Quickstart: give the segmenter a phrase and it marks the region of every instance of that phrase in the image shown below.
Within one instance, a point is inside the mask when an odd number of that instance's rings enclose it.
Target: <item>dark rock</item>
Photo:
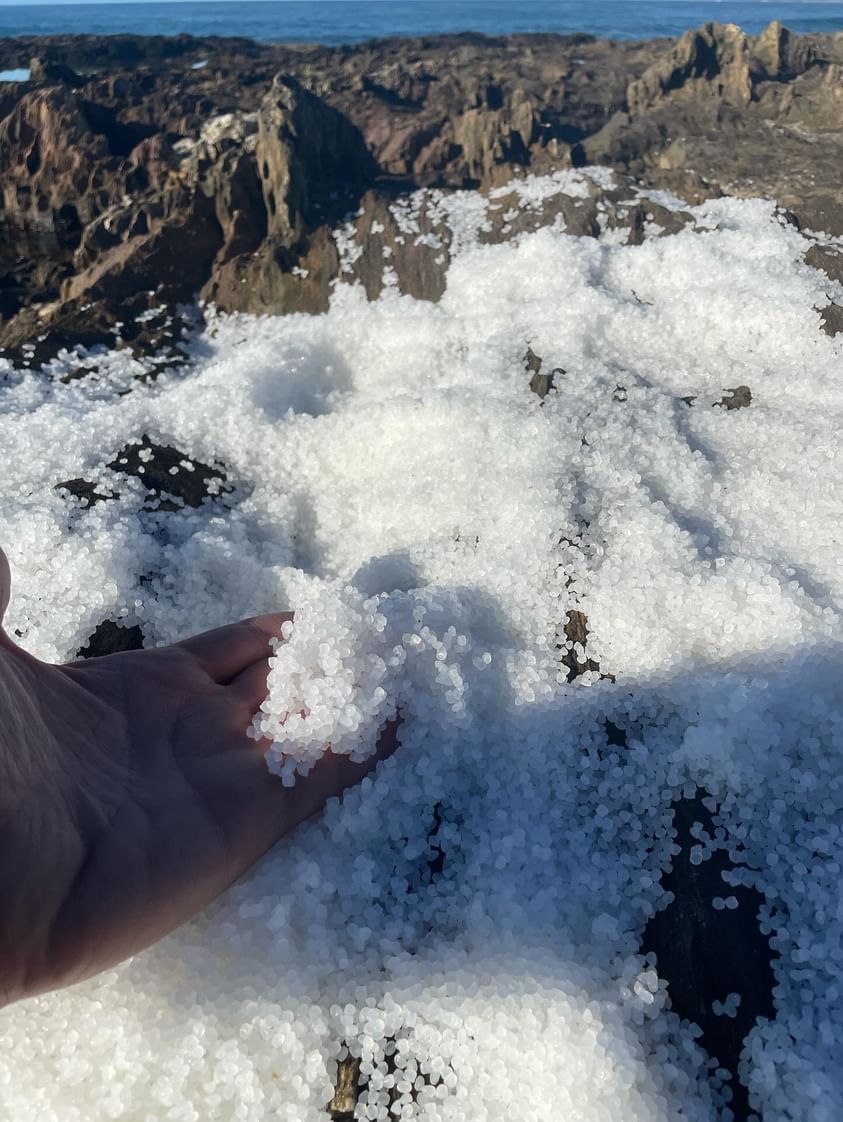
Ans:
[[[603,162],[636,175],[651,185],[665,187],[693,202],[724,193],[775,196],[792,210],[801,224],[834,233],[843,231],[843,199],[839,183],[830,172],[839,130],[838,96],[843,43],[838,37],[794,36],[776,23],[755,39],[748,38],[736,27],[707,23],[701,30],[687,33],[628,86],[627,104],[600,129],[584,138],[573,153],[574,163]]]
[[[543,360],[533,352],[532,348],[528,346],[524,359],[525,370],[532,375],[529,384],[530,390],[543,401],[549,392],[554,388],[556,375],[564,375],[565,371],[558,367],[546,374],[542,373]]]
[[[382,286],[384,265],[388,264],[396,274],[400,291],[415,298],[437,302],[445,291],[447,272],[450,263],[451,231],[444,225],[427,197],[421,203],[417,218],[419,234],[410,238],[402,234],[399,223],[390,205],[391,196],[370,192],[362,202],[362,213],[356,223],[356,235],[364,254],[356,264],[354,275],[362,280],[371,299],[377,296]]]
[[[542,401],[547,397],[553,387],[553,378],[559,371],[551,369],[550,374],[534,374],[530,380],[530,388],[535,395]],[[566,371],[561,371],[562,375]]]
[[[215,273],[202,294],[228,308],[260,312],[325,311],[332,279],[336,278],[338,261],[325,229],[355,208],[378,169],[358,129],[343,115],[312,94],[292,78],[278,77],[258,110],[254,163],[258,179],[253,187],[247,161],[237,164],[243,180],[243,205],[226,204],[230,229],[223,251],[217,256]],[[259,227],[248,226],[260,214]],[[239,237],[241,253],[232,242]],[[258,183],[263,201],[257,202]],[[222,176],[221,188],[230,177]]]
[[[814,244],[805,255],[805,262],[812,267],[825,272],[829,278],[843,285],[843,254],[840,250]]]
[[[543,401],[546,396],[554,386],[554,371],[547,374],[534,373],[531,379],[529,385],[530,390]]]
[[[587,672],[598,672],[600,668],[598,663],[586,655],[584,657],[574,649],[574,644],[579,644],[585,651],[588,638],[588,623],[587,616],[579,610],[568,610],[563,632],[565,644],[560,644],[560,663],[567,668],[567,681],[571,682],[581,675]]]
[[[195,38],[189,35],[166,36],[114,35],[78,35],[62,34],[50,36],[22,36],[0,40],[0,68],[24,67],[33,56],[47,63],[61,63],[86,74],[98,71],[119,70],[141,66],[155,67],[181,61],[187,62],[217,53],[242,55],[244,59],[260,57],[260,46],[246,39]]]
[[[721,874],[735,869],[725,849],[716,848],[711,856],[698,865],[691,862],[691,851],[702,829],[712,840],[716,836],[712,816],[703,801],[708,794],[700,789],[693,798],[680,799],[673,805],[675,841],[680,848],[661,884],[674,897],[669,905],[649,920],[642,939],[642,953],[655,953],[659,975],[666,979],[672,1010],[702,1028],[701,1045],[731,1073],[735,1122],[746,1122],[750,1114],[747,1092],[736,1076],[744,1038],[760,1018],[773,1018],[774,954],[759,927],[759,909],[765,900],[757,890],[743,885],[729,886]],[[723,1000],[733,992],[741,997],[736,1017],[715,1014],[711,1003]],[[714,909],[713,898],[736,898],[737,908]]]
[[[286,245],[295,245],[305,233],[324,223],[332,224],[340,220],[378,173],[377,163],[368,150],[360,131],[341,113],[310,93],[295,79],[278,76],[258,111],[258,140],[255,154],[267,209],[268,237]]]
[[[820,315],[822,323],[822,330],[828,335],[833,337],[839,334],[843,333],[843,306],[836,304],[831,304],[820,310]]]
[[[93,130],[79,95],[63,87],[50,87],[25,93],[0,125],[0,260],[13,261],[26,256],[45,261],[47,267],[41,280],[50,279],[55,293],[58,279],[67,272],[73,253],[80,240],[82,228],[100,212],[104,201],[121,189],[106,138]],[[50,295],[41,293],[42,301]]]
[[[125,241],[102,254],[95,264],[65,284],[62,295],[68,302],[105,300],[118,303],[146,292],[152,293],[157,301],[164,299],[171,303],[192,299],[198,294],[218,252],[222,240],[212,201],[200,194],[194,197],[184,214],[154,231],[137,237],[129,236]]]
[[[421,299],[438,300],[446,288],[453,233],[444,220],[438,193],[421,191],[410,202],[385,191],[381,182],[377,189],[367,192],[349,226],[356,244],[355,261],[346,264],[340,279],[362,283],[370,300],[377,298],[383,288],[386,268],[402,293]],[[557,224],[573,235],[598,237],[603,229],[631,229],[633,240],[642,240],[635,232],[648,237],[668,236],[684,228],[693,218],[687,211],[671,211],[655,203],[633,203],[637,184],[625,175],[618,175],[614,186],[607,188],[592,182],[586,184],[589,194],[573,197],[560,191],[534,206],[520,207],[517,191],[504,193],[496,189],[487,206],[486,218],[478,233],[481,244],[496,244],[540,228]],[[337,269],[336,252],[331,240],[326,240],[323,260],[329,264],[328,274],[321,277],[319,290],[326,308],[331,284],[330,269]],[[532,389],[547,392],[566,372],[561,366],[548,372],[541,370]],[[310,272],[314,266],[302,260]],[[305,284],[315,283],[312,274]]]
[[[172,446],[155,444],[145,435],[123,448],[108,466],[111,471],[138,478],[152,498],[149,509],[157,511],[176,511],[185,506],[197,508],[209,498],[215,498],[232,491],[231,485],[227,484],[225,471],[219,466],[210,466],[187,456]]]
[[[30,73],[29,78],[31,82],[43,85],[66,85],[72,88],[77,88],[85,84],[85,79],[78,74],[73,68],[63,63],[46,60],[35,57],[30,60],[29,67]]]
[[[602,203],[611,210],[613,192],[594,187],[587,198],[574,198],[563,193],[546,198],[538,208],[524,208],[520,206],[516,192],[504,195],[498,194],[489,210],[489,228],[480,232],[480,241],[484,244],[494,244],[560,221],[571,235],[598,237],[601,231],[598,219],[598,203]]]
[[[156,367],[180,365],[186,357],[180,346],[184,336],[195,328],[195,316],[185,317],[176,309],[162,303],[163,295],[159,292],[155,301],[147,291],[120,298],[101,297],[89,300],[82,297],[63,303],[30,307],[23,310],[0,333],[2,344],[0,355],[20,366],[40,367],[56,358],[64,350],[107,346],[130,349],[136,356],[154,356]],[[90,368],[80,365],[61,377],[66,383],[90,373]]]
[[[98,625],[85,646],[78,651],[77,657],[84,659],[99,657],[117,653],[143,649],[143,635],[139,626],[127,627],[122,627],[111,621],[105,621]]]
[[[838,237],[843,235],[843,193],[836,196],[817,195],[795,202],[794,207],[797,224],[800,229],[816,231]]]
[[[86,510],[100,502],[119,497],[117,494],[99,490],[99,485],[82,478],[77,478],[61,482],[55,485],[55,490],[67,493],[80,501]]]
[[[722,407],[729,411],[750,407],[752,400],[752,396],[750,387],[743,385],[730,389],[728,389],[725,396],[714,404],[717,406]]]
[[[537,374],[541,371],[543,360],[533,352],[532,347],[528,346],[527,350],[524,357],[524,364],[527,371],[532,374]]]
[[[625,730],[607,718],[604,722],[604,729],[606,734],[607,742],[610,746],[626,748],[628,746],[627,735]]]

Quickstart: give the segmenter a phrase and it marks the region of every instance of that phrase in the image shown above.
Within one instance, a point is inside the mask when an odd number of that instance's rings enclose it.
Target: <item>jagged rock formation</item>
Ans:
[[[254,114],[235,113],[210,119],[196,140],[175,141],[138,125],[123,159],[113,153],[126,127],[98,116],[77,95],[63,88],[38,89],[24,96],[0,127],[0,154],[9,168],[4,186],[5,214],[14,214],[3,231],[19,255],[34,263],[31,284],[39,292],[5,327],[5,346],[16,347],[46,333],[36,357],[41,360],[58,344],[89,344],[144,305],[174,305],[202,294],[227,307],[282,311],[315,310],[327,304],[327,277],[316,291],[298,262],[312,258],[317,277],[324,233],[311,253],[310,235],[336,221],[355,203],[378,169],[358,130],[348,119],[290,78],[277,78]],[[12,305],[20,287],[6,289],[7,306]]]
[[[833,233],[843,231],[839,177],[835,171],[839,158],[843,93],[843,35],[820,37],[795,36],[776,21],[753,39],[733,25],[708,24],[698,31],[686,33],[668,53],[628,85],[626,107],[582,143],[575,162],[607,163],[691,198],[723,193],[742,195],[771,195],[792,209],[797,222]]]
[[[31,82],[0,84],[0,348],[33,364],[47,360],[58,346],[119,340],[141,351],[176,345],[181,331],[171,309],[198,296],[225,309],[276,313],[324,310],[341,266],[329,228],[352,211],[363,252],[352,270],[374,297],[381,289],[385,248],[404,291],[435,300],[442,292],[448,253],[404,242],[388,202],[420,186],[495,188],[515,176],[588,163],[605,163],[654,187],[667,187],[692,202],[720,193],[775,195],[801,226],[843,233],[843,195],[838,176],[843,100],[843,36],[797,36],[774,22],[754,39],[732,25],[709,24],[673,42],[619,43],[584,36],[436,37],[420,40],[382,40],[347,48],[295,47],[225,40],[64,37],[0,41],[0,66],[32,65]],[[632,240],[645,237],[645,208],[620,211],[610,192],[606,222],[628,226]],[[596,234],[596,201],[564,215],[571,231]],[[492,240],[517,233],[495,219],[486,237]],[[666,211],[661,226],[684,221]],[[421,216],[435,236],[438,220]]]
[[[788,81],[804,73],[816,62],[822,58],[820,44],[808,38],[795,35],[782,25],[780,21],[774,19],[755,41],[751,59],[755,80]]]
[[[711,98],[739,108],[749,104],[752,92],[749,67],[749,42],[738,26],[708,24],[699,30],[686,32],[667,55],[656,60],[640,78],[631,82],[626,93],[630,115],[641,115],[675,93],[690,101],[702,101]]]

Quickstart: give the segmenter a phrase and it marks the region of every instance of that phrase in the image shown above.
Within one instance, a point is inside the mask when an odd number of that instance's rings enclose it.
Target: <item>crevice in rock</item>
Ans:
[[[122,121],[114,111],[101,104],[90,101],[83,101],[80,106],[93,133],[104,136],[113,155],[126,157],[142,141],[154,136],[158,130],[157,126],[134,120]]]
[[[444,848],[436,842],[443,820],[441,802],[437,802],[434,807],[433,815],[434,821],[427,835],[430,855],[426,865],[430,884],[441,875],[444,870],[446,854]]]
[[[561,652],[559,661],[567,669],[567,681],[572,682],[578,677],[587,672],[600,672],[599,664],[585,653],[588,637],[588,618],[582,611],[576,609],[567,611],[566,622],[563,629],[564,641],[557,642],[557,649]]]
[[[360,1072],[361,1062],[359,1058],[349,1054],[343,1059],[339,1060],[334,1095],[326,1110],[333,1122],[353,1122],[355,1111],[360,1093]]]
[[[604,729],[608,745],[616,747],[626,748],[628,743],[626,730],[611,720],[607,718],[604,721]]]
[[[693,797],[678,799],[673,805],[675,843],[680,849],[662,879],[662,887],[673,896],[670,903],[647,922],[640,951],[655,954],[659,975],[667,981],[672,1010],[702,1029],[701,1044],[729,1073],[735,1122],[747,1122],[751,1115],[747,1090],[738,1080],[737,1071],[744,1040],[759,1018],[773,1018],[774,954],[759,925],[759,910],[765,899],[757,889],[741,884],[730,886],[721,875],[736,868],[724,846],[725,832],[715,829],[711,807],[715,802],[704,789],[698,789]],[[741,998],[734,1017],[715,1012],[713,1002],[725,1002],[731,993]],[[706,857],[703,849],[713,844],[713,853]]]

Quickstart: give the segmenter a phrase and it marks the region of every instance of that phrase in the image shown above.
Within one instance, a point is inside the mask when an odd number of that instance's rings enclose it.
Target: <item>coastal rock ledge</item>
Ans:
[[[0,83],[0,346],[5,357],[32,366],[47,362],[60,348],[116,341],[140,354],[165,354],[181,337],[176,307],[199,298],[226,310],[272,313],[324,311],[342,267],[331,229],[351,214],[365,251],[342,274],[363,282],[372,297],[381,289],[384,239],[402,291],[433,300],[441,294],[448,258],[423,244],[405,246],[392,216],[395,199],[421,188],[494,190],[517,176],[601,164],[693,203],[721,194],[774,196],[797,226],[843,234],[843,197],[838,172],[843,104],[843,35],[797,36],[775,21],[755,38],[733,25],[710,23],[673,41],[613,42],[582,35],[444,36],[330,48],[259,44],[244,40],[119,37],[54,37],[0,41],[0,66],[30,66],[30,81]],[[648,227],[643,214],[626,208],[609,219],[640,239]],[[595,204],[571,216],[576,233],[595,233]],[[620,197],[594,184],[595,199],[611,210]],[[839,259],[830,256],[821,266],[839,280]],[[383,234],[374,253],[367,250],[371,233]],[[512,236],[500,223],[490,238]]]

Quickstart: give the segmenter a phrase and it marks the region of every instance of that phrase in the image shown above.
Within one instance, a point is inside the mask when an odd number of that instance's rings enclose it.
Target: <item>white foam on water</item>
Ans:
[[[766,1122],[839,1118],[843,1092],[836,1055],[843,1026],[839,881],[843,848],[841,637],[843,499],[841,343],[822,334],[818,309],[842,293],[802,261],[809,242],[763,201],[719,200],[694,209],[695,227],[636,247],[543,229],[498,247],[478,244],[488,202],[467,194],[431,201],[454,232],[447,291],[437,306],[402,296],[394,284],[373,304],[355,287],[340,285],[323,317],[217,317],[191,346],[192,364],[144,386],[131,380],[139,365],[116,351],[77,383],[0,367],[0,539],[10,556],[16,592],[6,624],[40,658],[71,658],[103,618],[142,625],[147,645],[162,644],[245,615],[291,607],[299,614],[274,654],[270,693],[252,730],[275,738],[268,764],[288,783],[311,767],[327,743],[358,758],[371,750],[385,721],[402,712],[402,746],[374,775],[297,832],[194,922],[118,969],[66,991],[29,1000],[0,1012],[0,1113],[19,1122],[324,1120],[340,1057],[359,1056],[364,1083],[356,1118],[522,1122],[577,1116],[596,1122],[715,1120],[726,1099],[691,1026],[669,1011],[665,982],[639,948],[645,922],[666,902],[659,880],[672,855],[671,802],[703,786],[716,800],[715,822],[742,878],[765,894],[762,924],[776,951],[776,1018],[749,1035],[741,1071]],[[146,510],[144,485],[107,467],[127,442],[145,435],[204,463],[224,463],[232,494],[176,513]],[[588,615],[587,655],[600,665],[568,683],[563,626],[571,610]],[[584,179],[573,172],[519,187],[523,205],[535,207],[562,190],[580,198]],[[81,477],[120,496],[85,509],[53,485]],[[529,391],[528,345],[556,378],[543,403]],[[741,385],[751,388],[751,407],[729,411],[717,402]],[[606,717],[626,731],[626,748],[607,742]],[[741,995],[722,994],[720,1015],[735,1016]],[[711,907],[728,911],[735,900],[727,883]],[[356,251],[350,226],[339,237],[348,261]],[[419,200],[401,205],[409,237]]]

